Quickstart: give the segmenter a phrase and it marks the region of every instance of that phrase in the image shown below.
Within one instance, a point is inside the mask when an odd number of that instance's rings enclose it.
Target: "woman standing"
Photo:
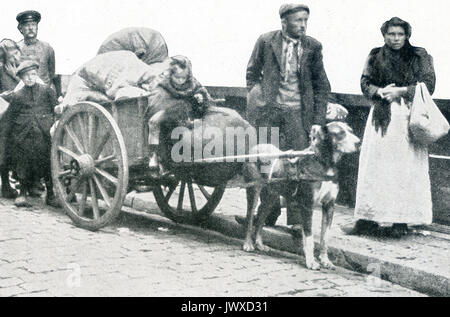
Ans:
[[[13,40],[5,39],[0,42],[0,93],[14,90],[20,81],[20,80],[16,75],[16,69],[19,63],[21,54],[19,47]],[[0,119],[0,162],[1,188],[2,197],[12,199],[17,198],[17,192],[10,186],[9,177],[9,173],[11,165],[10,158],[10,152],[8,149],[8,132],[10,121],[9,117],[10,115],[10,111],[6,110]]]
[[[432,58],[424,48],[416,47],[410,45],[411,25],[396,16],[383,24],[381,30],[385,43],[383,47],[373,49],[368,58],[361,79],[361,88],[365,96],[371,100],[373,105],[371,109],[366,127],[361,151],[355,212],[356,225],[352,233],[357,234],[375,230],[380,226],[392,226],[389,230],[392,236],[397,237],[407,233],[407,225],[431,224],[432,220],[432,207],[427,148],[414,143],[410,137],[408,126],[411,104],[414,98],[416,84],[423,81],[431,94],[435,91],[435,76]]]

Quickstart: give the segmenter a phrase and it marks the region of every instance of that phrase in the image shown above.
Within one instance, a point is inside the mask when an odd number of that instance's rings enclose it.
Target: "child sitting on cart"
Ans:
[[[193,77],[191,63],[188,58],[181,56],[172,57],[170,70],[153,84],[155,88],[160,87],[164,89],[171,97],[180,101],[166,109],[161,110],[152,116],[148,123],[149,127],[149,148],[150,152],[149,167],[153,175],[160,176],[163,170],[160,164],[158,156],[160,148],[160,136],[161,124],[167,120],[175,121],[186,126],[191,127],[194,119],[203,117],[207,111],[210,103],[214,102],[206,89]]]

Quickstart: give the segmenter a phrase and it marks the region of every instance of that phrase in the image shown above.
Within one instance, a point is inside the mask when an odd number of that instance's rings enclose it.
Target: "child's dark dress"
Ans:
[[[50,177],[50,162],[51,142],[50,129],[54,122],[54,107],[57,103],[56,95],[54,91],[48,86],[36,83],[32,88],[26,86],[21,89],[4,97],[10,104],[11,113],[10,118],[10,133],[9,137],[11,146],[11,159],[13,167],[17,174],[18,179],[22,182],[28,183],[33,179],[45,177],[46,178]]]

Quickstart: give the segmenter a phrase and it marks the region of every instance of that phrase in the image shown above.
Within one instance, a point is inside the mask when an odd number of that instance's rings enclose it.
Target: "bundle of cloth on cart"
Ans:
[[[83,101],[92,101],[100,103],[125,100],[138,97],[148,97],[148,111],[151,115],[149,122],[149,141],[151,154],[150,167],[156,169],[159,163],[157,155],[160,139],[160,126],[166,120],[177,121],[193,131],[196,127],[195,120],[201,120],[199,127],[203,130],[209,127],[213,127],[223,131],[224,138],[226,128],[240,127],[246,129],[251,128],[250,124],[235,111],[231,109],[217,106],[217,103],[193,75],[191,60],[181,55],[169,57],[167,46],[161,34],[154,30],[146,28],[127,28],[112,35],[103,43],[96,56],[76,70],[70,78],[64,98],[57,108],[57,112],[62,112],[67,108]],[[193,133],[192,135],[203,135],[203,133]],[[200,140],[203,144],[207,141]]]

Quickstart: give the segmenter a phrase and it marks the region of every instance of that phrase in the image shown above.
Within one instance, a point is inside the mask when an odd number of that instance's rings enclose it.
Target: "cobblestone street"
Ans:
[[[335,271],[308,271],[300,257],[293,256],[289,257],[271,256],[264,254],[249,254],[242,251],[240,246],[206,234],[196,234],[189,230],[178,226],[164,225],[157,221],[123,212],[115,223],[96,233],[75,227],[62,211],[46,208],[40,203],[29,209],[19,209],[13,206],[11,201],[0,199],[0,296],[422,296],[420,294],[390,283],[339,268]]]

